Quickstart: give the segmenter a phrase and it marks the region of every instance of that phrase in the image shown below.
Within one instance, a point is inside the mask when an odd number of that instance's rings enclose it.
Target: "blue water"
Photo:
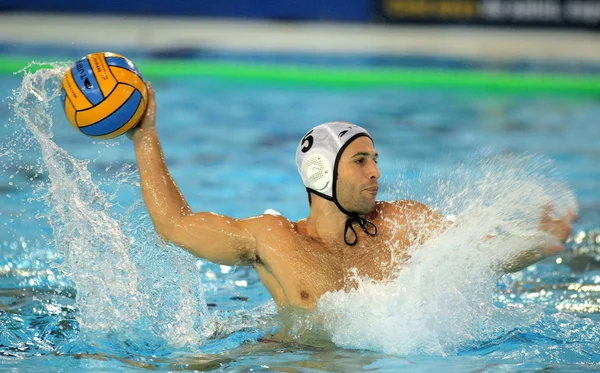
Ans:
[[[496,279],[486,271],[483,282],[452,260],[435,262],[437,256],[424,254],[421,265],[404,272],[405,288],[365,284],[364,293],[331,296],[323,307],[337,309],[350,324],[346,331],[331,325],[331,344],[311,346],[300,343],[262,343],[257,340],[280,325],[273,302],[251,268],[221,266],[202,261],[158,239],[141,202],[132,143],[124,138],[105,142],[90,140],[70,127],[52,93],[57,79],[45,73],[0,77],[1,106],[0,231],[0,370],[35,371],[131,372],[140,370],[349,372],[354,371],[500,371],[556,369],[563,371],[595,371],[600,369],[600,186],[599,99],[589,98],[422,89],[372,89],[350,90],[237,83],[212,79],[153,79],[158,101],[158,130],[172,175],[194,211],[212,211],[239,218],[275,210],[295,221],[308,213],[306,195],[295,167],[294,151],[305,130],[324,121],[341,119],[357,123],[369,129],[380,155],[382,199],[414,198],[453,213],[452,206],[468,206],[489,196],[510,201],[517,187],[523,211],[530,212],[540,191],[556,198],[559,211],[576,201],[579,215],[566,252],[515,274]],[[453,243],[436,249],[484,260],[458,242],[471,238],[468,230]],[[469,192],[467,199],[455,197],[475,184],[486,188]],[[398,311],[384,317],[375,313],[375,306]],[[15,104],[25,110],[15,117]],[[424,278],[431,282],[417,285]]]

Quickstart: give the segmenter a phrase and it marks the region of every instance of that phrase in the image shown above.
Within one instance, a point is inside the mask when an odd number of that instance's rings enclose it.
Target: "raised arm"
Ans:
[[[156,112],[155,93],[150,83],[147,83],[148,91],[148,107],[142,120],[133,132],[127,136],[133,139],[140,176],[142,193],[148,211],[157,232],[162,238],[186,249],[195,255],[218,263],[231,265],[242,264],[251,264],[256,256],[256,240],[252,230],[256,225],[247,224],[249,220],[238,220],[209,212],[193,213],[168,171],[159,139],[156,130]]]

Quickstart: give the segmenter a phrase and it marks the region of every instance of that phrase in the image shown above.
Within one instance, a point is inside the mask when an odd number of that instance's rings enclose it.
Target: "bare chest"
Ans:
[[[274,253],[267,258],[270,272],[276,279],[286,299],[284,303],[305,307],[314,307],[317,301],[324,293],[354,288],[357,284],[357,279],[366,277],[378,281],[386,280],[391,277],[394,268],[403,261],[402,255],[403,249],[398,242],[393,242],[383,235],[372,237],[367,236],[361,237],[358,244],[354,246],[343,245],[327,245],[321,242],[299,235],[290,240],[285,248],[281,247]]]

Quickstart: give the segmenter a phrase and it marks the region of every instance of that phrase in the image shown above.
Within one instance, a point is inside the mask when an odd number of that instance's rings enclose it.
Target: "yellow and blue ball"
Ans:
[[[90,54],[77,61],[66,73],[62,82],[61,99],[66,116],[70,123],[78,130],[88,136],[99,139],[109,139],[117,137],[127,132],[138,124],[144,114],[147,103],[147,91],[142,75],[134,64],[124,56],[108,52],[99,52]]]

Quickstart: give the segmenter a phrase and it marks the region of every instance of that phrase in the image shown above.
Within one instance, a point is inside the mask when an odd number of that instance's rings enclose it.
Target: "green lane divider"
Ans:
[[[481,89],[486,91],[510,93],[530,92],[571,94],[585,96],[600,96],[600,75],[591,75],[548,73],[523,73],[481,70],[421,69],[374,67],[335,67],[295,66],[279,64],[254,64],[246,62],[223,62],[188,60],[143,60],[135,63],[146,78],[175,78],[208,77],[232,79],[239,81],[281,83],[297,85],[324,87],[363,87],[416,88],[420,87]],[[0,74],[14,73],[29,65],[30,60],[0,56]],[[28,71],[33,71],[41,67],[33,64]]]

